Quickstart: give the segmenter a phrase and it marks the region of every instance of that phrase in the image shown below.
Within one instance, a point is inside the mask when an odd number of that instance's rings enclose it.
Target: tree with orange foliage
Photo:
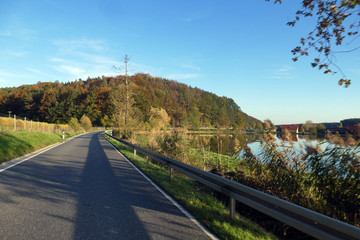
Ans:
[[[296,15],[294,20],[287,23],[287,25],[294,27],[302,18],[316,17],[314,29],[309,32],[308,36],[301,38],[300,45],[296,46],[292,51],[294,56],[292,61],[297,61],[299,57],[308,56],[310,52],[314,52],[316,56],[311,63],[312,68],[317,68],[325,74],[335,74],[338,70],[342,76],[338,82],[339,84],[347,87],[351,84],[351,80],[346,77],[339,66],[335,64],[334,60],[336,54],[349,52],[359,50],[360,46],[356,46],[343,51],[335,51],[336,47],[342,45],[345,38],[348,38],[348,45],[351,45],[359,36],[358,30],[360,26],[360,13],[359,8],[360,4],[360,0],[302,0],[302,4],[301,9],[296,12]],[[274,0],[274,3],[281,3],[283,0]]]

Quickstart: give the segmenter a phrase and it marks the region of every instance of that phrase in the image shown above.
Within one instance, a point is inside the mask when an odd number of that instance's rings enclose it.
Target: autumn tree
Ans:
[[[347,87],[351,84],[351,80],[347,78],[338,65],[334,61],[336,54],[345,53],[360,49],[360,46],[352,46],[352,45],[359,35],[358,30],[360,26],[360,13],[359,8],[360,4],[360,0],[302,0],[302,6],[296,13],[294,20],[287,23],[287,25],[294,27],[302,18],[316,18],[315,25],[314,27],[307,36],[300,39],[300,45],[296,46],[292,51],[294,56],[292,61],[297,61],[299,57],[308,56],[311,52],[316,56],[311,63],[312,68],[317,68],[325,74],[335,74],[336,72],[340,72],[342,76],[338,82],[341,85]],[[348,39],[346,45],[348,49],[340,51],[337,50],[339,46],[344,43],[344,39]],[[281,3],[283,0],[274,0],[274,3]]]
[[[77,118],[73,117],[72,117],[68,123],[69,126],[75,131],[79,131],[81,128],[81,126]]]
[[[153,106],[150,110],[150,115],[149,122],[151,127],[155,129],[164,129],[168,126],[170,122],[170,118],[164,108],[153,108]]]
[[[106,115],[104,115],[102,119],[101,117],[100,123],[101,121],[102,126],[107,127],[111,127],[113,124],[110,118]]]
[[[270,119],[266,119],[265,121],[264,119],[264,125],[263,123],[264,126],[265,131],[266,130],[270,130],[274,128],[274,125]]]
[[[307,132],[309,132],[310,128],[314,127],[314,125],[312,121],[311,120],[307,120],[303,126],[304,130]]]
[[[80,124],[84,130],[89,131],[92,129],[92,124],[89,118],[89,116],[88,118],[85,114],[81,117],[80,122]]]
[[[319,134],[323,134],[323,136],[326,132],[326,128],[325,125],[321,124],[318,124],[316,127],[317,133]]]
[[[195,129],[198,129],[200,126],[200,121],[201,115],[198,108],[197,107],[193,107],[188,111],[187,116],[187,120],[191,127]]]

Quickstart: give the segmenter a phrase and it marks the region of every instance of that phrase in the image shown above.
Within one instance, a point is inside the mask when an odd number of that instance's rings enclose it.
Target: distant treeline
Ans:
[[[94,125],[102,125],[106,122],[111,122],[115,113],[115,107],[111,98],[112,92],[124,83],[125,76],[114,77],[107,77],[89,78],[85,81],[80,79],[76,81],[67,83],[53,82],[39,82],[33,85],[23,85],[19,87],[7,88],[0,88],[0,112],[5,114],[9,111],[16,115],[37,121],[43,121],[51,123],[68,123],[72,116],[79,119],[84,114],[89,117]],[[136,74],[127,78],[131,86],[134,103],[132,107],[137,109],[138,117],[144,122],[149,121],[151,108],[164,108],[170,118],[170,125],[174,127],[222,127],[245,128],[263,128],[262,122],[242,112],[240,108],[231,98],[221,97],[209,92],[170,80],[150,76],[149,74]]]

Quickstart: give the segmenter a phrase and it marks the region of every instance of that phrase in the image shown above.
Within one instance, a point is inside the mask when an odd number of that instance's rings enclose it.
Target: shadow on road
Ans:
[[[202,239],[206,238],[202,232],[146,180],[121,156],[106,141],[100,133],[91,133],[77,138],[50,150],[10,169],[0,173],[0,210],[2,214],[0,220],[0,239],[26,239],[18,236],[23,236],[27,239],[50,239],[174,239]]]
[[[132,204],[128,197],[130,193],[125,189],[123,184],[119,184],[106,155],[99,141],[99,134],[95,134],[91,138],[88,148],[88,153],[81,177],[78,196],[77,213],[76,212],[74,239],[149,239],[146,231],[131,207]],[[131,176],[123,176],[124,180],[129,181],[125,179]],[[132,191],[137,191],[135,185]]]

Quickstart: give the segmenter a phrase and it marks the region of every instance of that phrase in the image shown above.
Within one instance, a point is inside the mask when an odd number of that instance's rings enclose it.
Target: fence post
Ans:
[[[148,165],[149,163],[149,158],[150,157],[146,156],[146,161]]]
[[[236,204],[236,200],[234,198],[230,197],[229,208],[230,206],[230,215],[231,219],[234,219],[235,218]]]
[[[135,148],[133,149],[134,155],[135,157],[136,155],[136,149]]]
[[[16,132],[16,115],[14,113],[14,129]]]
[[[26,131],[26,116],[24,119],[24,128]]]
[[[170,170],[169,168],[170,178],[171,181],[173,177],[173,167],[172,169],[169,165]]]
[[[32,130],[32,126],[33,120],[31,120],[31,132]]]

